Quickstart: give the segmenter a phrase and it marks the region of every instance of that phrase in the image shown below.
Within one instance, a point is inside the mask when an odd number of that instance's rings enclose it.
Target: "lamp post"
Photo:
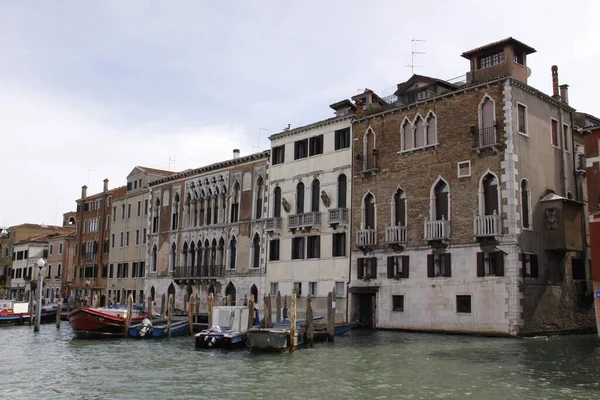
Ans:
[[[37,286],[36,295],[36,304],[35,319],[34,332],[39,332],[40,327],[41,315],[41,301],[42,281],[43,277],[42,270],[45,265],[45,261],[42,257],[37,261],[37,265],[39,269]]]

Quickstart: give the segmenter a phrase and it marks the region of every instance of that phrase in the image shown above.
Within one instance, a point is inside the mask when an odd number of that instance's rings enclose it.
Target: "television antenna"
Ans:
[[[168,170],[171,171],[175,171],[176,155],[169,155],[169,163]],[[171,169],[171,162],[173,166],[173,169]]]
[[[410,65],[406,65],[406,67],[411,67],[411,75],[414,75],[414,67],[421,68],[425,66],[415,65],[414,60],[416,55],[421,54],[427,54],[424,52],[415,51],[415,45],[419,42],[425,42],[425,40],[417,39],[411,39],[411,63]]]
[[[260,139],[261,131],[268,131],[271,129],[267,128],[259,128],[258,131],[257,144],[256,148],[256,152],[259,152],[260,150]],[[253,149],[254,151],[254,146]]]

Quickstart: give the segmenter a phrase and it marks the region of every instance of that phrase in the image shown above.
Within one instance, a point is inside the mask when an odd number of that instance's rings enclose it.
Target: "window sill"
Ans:
[[[402,313],[405,311],[403,310],[392,310],[392,312]]]
[[[415,153],[419,151],[425,151],[428,149],[434,149],[438,147],[439,145],[439,143],[435,143],[435,144],[428,145],[416,148],[414,148],[403,150],[398,151],[397,154],[406,154]]]
[[[557,150],[561,150],[561,147],[557,146],[553,144],[551,144],[551,147]]]
[[[524,132],[518,131],[519,134],[525,137],[529,137],[528,133],[526,132]]]

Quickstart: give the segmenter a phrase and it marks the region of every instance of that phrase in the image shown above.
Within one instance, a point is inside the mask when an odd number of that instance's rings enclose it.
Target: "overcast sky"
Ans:
[[[127,174],[137,165],[179,171],[231,158],[233,148],[240,148],[243,155],[270,147],[268,137],[290,124],[295,127],[333,116],[327,105],[354,95],[366,87],[384,95],[392,94],[396,84],[411,77],[411,39],[420,39],[416,47],[416,73],[446,79],[465,74],[469,62],[459,56],[464,51],[511,36],[537,49],[527,60],[532,72],[529,84],[549,94],[551,90],[550,65],[558,64],[560,83],[570,84],[570,105],[592,114],[600,114],[598,67],[600,60],[599,35],[595,19],[600,13],[599,1],[430,1],[373,0],[233,1],[0,1],[0,143],[2,166],[0,173],[0,227],[24,223],[61,224],[63,212],[73,210],[83,184],[89,185],[88,194],[102,190],[102,179],[109,178],[111,187],[124,185]]]

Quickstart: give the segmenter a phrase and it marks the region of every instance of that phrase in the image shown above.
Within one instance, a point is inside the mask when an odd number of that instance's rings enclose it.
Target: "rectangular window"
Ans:
[[[501,251],[497,251],[495,252],[478,252],[477,255],[476,266],[477,264],[477,277],[492,276],[504,276],[504,253]]]
[[[428,254],[427,259],[427,271],[428,277],[451,277],[451,253],[435,253],[433,254]]]
[[[526,253],[522,253],[518,255],[522,265],[522,273],[524,278],[530,278],[534,279],[539,277],[538,257],[537,254]]]
[[[563,124],[563,139],[564,147],[565,151],[569,152],[570,151],[569,132],[569,126],[565,124]]]
[[[315,258],[320,258],[320,236],[309,236],[305,239],[307,239],[307,257],[308,259]]]
[[[294,282],[293,291],[298,295],[296,296],[301,296],[302,292],[302,283],[300,282]]]
[[[471,295],[457,295],[456,297],[456,301],[457,313],[471,313]]]
[[[132,182],[127,182],[127,191],[130,191],[132,188]]]
[[[146,244],[147,242],[147,228],[145,228],[143,229],[142,244]]]
[[[513,61],[518,64],[523,65],[524,65],[524,52],[515,50],[514,55]]]
[[[337,130],[335,132],[335,150],[345,149],[350,147],[350,128],[343,128],[345,129]]]
[[[279,292],[278,283],[276,282],[271,282],[270,285],[270,293],[271,295],[275,295]]]
[[[490,67],[504,62],[505,60],[503,51],[502,51],[495,53],[484,56],[479,57],[478,62],[478,69],[481,69]]]
[[[138,217],[141,216],[141,201],[138,201],[137,204],[137,215]]]
[[[138,269],[138,262],[133,262],[132,265],[132,278],[136,278],[137,277]]]
[[[464,161],[460,162],[457,163],[457,176],[458,178],[469,177],[471,176],[471,163],[469,159],[468,161]]]
[[[285,162],[285,146],[283,145],[281,146],[273,147],[272,152],[272,165],[274,165],[281,164]]]
[[[110,264],[109,267],[109,278],[112,279],[113,277],[113,268],[114,270],[113,264]]]
[[[317,282],[309,282],[309,295],[315,297],[313,296],[317,296]]]
[[[131,204],[128,204],[127,207],[127,218],[128,220],[131,216]]]
[[[126,233],[126,247],[128,247],[130,243],[130,233],[128,230]]]
[[[137,230],[135,232],[135,246],[139,246],[140,242],[139,243],[140,236],[140,232],[141,231]]]
[[[144,261],[140,261],[139,264],[139,270],[138,277],[144,277],[145,275],[145,263]]]
[[[572,258],[571,260],[572,274],[572,279],[575,280],[586,280],[586,278],[585,263],[583,259],[576,258]]]
[[[125,204],[122,204],[121,209],[121,220],[124,220],[125,218]]]
[[[336,297],[344,297],[345,295],[345,282],[341,281],[336,281],[335,284],[335,289]]]
[[[123,247],[124,243],[124,232],[120,232],[120,247]]]
[[[377,257],[368,257],[366,258],[357,258],[357,279],[368,280],[377,278]]]
[[[392,298],[392,310],[398,312],[403,312],[404,310],[404,295],[393,295]]]
[[[148,207],[149,203],[148,199],[145,199],[144,202],[144,215],[147,215],[148,213]]]
[[[332,236],[332,255],[333,257],[337,257],[346,256],[346,233],[342,232],[343,233],[334,233]]]
[[[273,239],[275,240],[270,240],[269,245],[269,261],[279,261],[280,259],[280,240],[278,239]]]
[[[319,135],[317,136],[311,137],[309,141],[309,155],[311,156],[316,155],[323,154],[323,135]]]
[[[292,238],[292,252],[291,256],[292,260],[299,259],[304,259],[304,237],[296,237]]]
[[[551,142],[552,146],[557,147],[559,147],[558,138],[558,121],[553,119],[551,119]]]
[[[390,279],[405,279],[409,277],[409,255],[403,255],[401,256],[391,256],[387,258],[387,277]]]
[[[114,232],[111,236],[111,247],[114,248],[115,246],[115,236]]]
[[[525,105],[521,104],[517,104],[518,116],[517,114],[518,120],[518,129],[519,133],[526,135],[528,134],[527,127],[527,110]]]
[[[113,207],[113,222],[117,221],[116,220],[116,218],[117,212],[116,207]]]
[[[50,245],[50,255],[54,254],[53,253],[53,245]]]
[[[56,277],[57,279],[61,277],[62,270],[62,266],[63,265],[59,264],[57,266],[57,275]]]
[[[105,264],[103,264],[101,270],[101,276],[102,278],[106,278],[107,276],[107,265]]]
[[[294,158],[295,160],[305,158],[308,156],[308,139],[305,139],[297,141],[294,144]]]

